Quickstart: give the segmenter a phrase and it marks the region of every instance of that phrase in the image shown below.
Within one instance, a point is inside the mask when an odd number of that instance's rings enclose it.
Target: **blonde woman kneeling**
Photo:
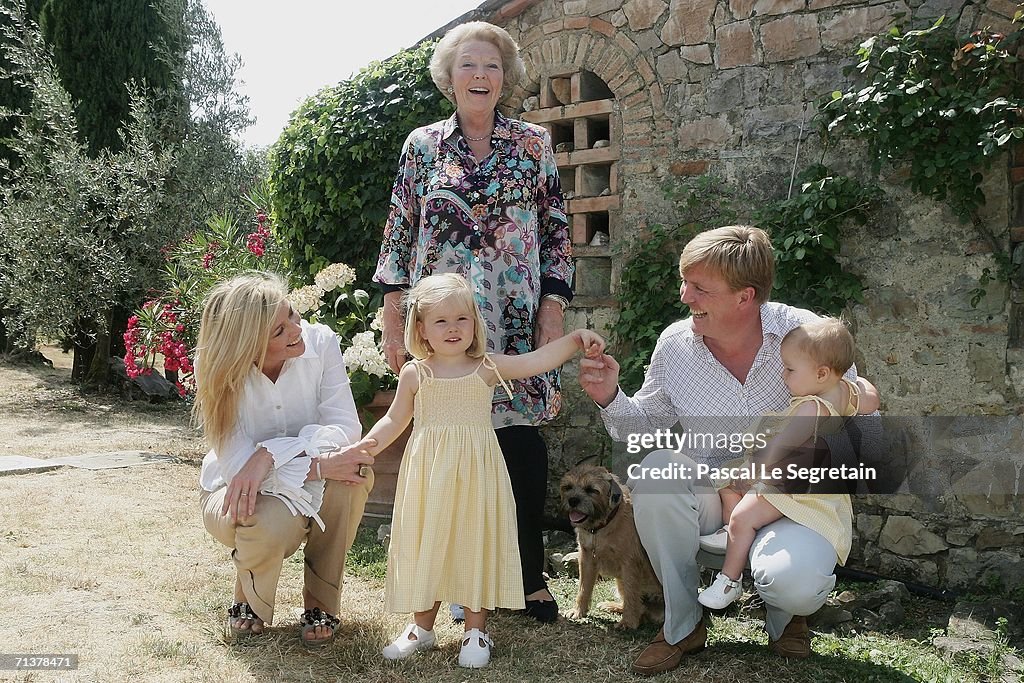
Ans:
[[[231,549],[236,571],[233,605],[229,610],[228,626],[235,637],[259,634],[273,621],[276,590],[283,562],[305,541],[303,602],[305,610],[300,621],[300,640],[309,647],[332,642],[337,626],[345,555],[354,538],[373,479],[370,456],[360,453],[340,454],[336,449],[359,441],[361,430],[337,336],[328,327],[302,321],[288,302],[285,281],[273,274],[255,272],[233,278],[212,289],[205,303],[197,349],[195,415],[211,448],[203,461],[200,480],[204,524],[212,536]]]

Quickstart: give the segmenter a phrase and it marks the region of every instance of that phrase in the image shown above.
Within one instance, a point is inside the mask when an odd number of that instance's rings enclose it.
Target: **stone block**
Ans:
[[[712,53],[709,45],[701,44],[702,45],[684,46],[680,48],[680,55],[684,60],[698,64],[702,64],[707,65],[712,63]]]
[[[1024,534],[1019,533],[1015,534],[1002,529],[995,529],[988,527],[981,531],[978,535],[975,546],[978,550],[995,549],[1024,545]]]
[[[810,10],[814,11],[827,8],[851,4],[857,4],[863,0],[810,0],[808,7]]]
[[[664,43],[670,46],[689,45],[710,42],[712,38],[712,21],[717,3],[713,0],[672,0],[669,10],[669,17],[661,31],[661,37]]]
[[[620,9],[623,3],[623,0],[587,0],[587,13],[594,17],[604,13]]]
[[[923,524],[912,517],[895,515],[889,517],[884,526],[879,537],[879,545],[883,548],[901,556],[916,556],[933,554],[948,549],[948,545],[942,538],[925,528]]]
[[[734,133],[733,129],[723,117],[702,119],[681,125],[678,130],[679,150],[717,148],[729,142]]]
[[[659,56],[656,63],[656,71],[662,81],[670,83],[681,82],[685,82],[687,75],[687,67],[686,63],[682,58],[678,50],[673,50],[669,52]]]
[[[821,27],[821,42],[827,50],[856,44],[871,36],[881,33],[894,23],[896,14],[901,12],[909,14],[910,10],[903,1],[899,2],[845,10],[828,19],[824,20]]]
[[[668,8],[667,4],[661,0],[630,0],[623,5],[622,9],[626,16],[630,27],[634,32],[652,28]]]
[[[726,73],[717,78],[709,84],[706,108],[707,113],[714,114],[731,111],[741,108],[743,101],[743,80],[740,74],[732,73]]]
[[[865,540],[872,541],[876,541],[882,527],[883,519],[880,515],[873,515],[865,513],[859,513],[856,518],[856,527],[858,531]]]
[[[795,15],[761,24],[761,37],[766,62],[781,62],[815,55],[821,51],[821,41],[816,17],[812,15]]]
[[[563,11],[565,15],[579,15],[587,12],[588,0],[566,0],[563,4]]]
[[[1006,368],[1005,341],[1003,344],[991,343],[971,343],[968,348],[968,368],[973,381],[997,384],[1000,388],[1005,382]]]
[[[721,69],[726,69],[758,63],[753,31],[749,21],[741,21],[719,27],[716,32],[716,37],[718,48],[717,66]]]
[[[753,16],[766,16],[790,14],[804,9],[805,0],[756,0],[752,9]]]

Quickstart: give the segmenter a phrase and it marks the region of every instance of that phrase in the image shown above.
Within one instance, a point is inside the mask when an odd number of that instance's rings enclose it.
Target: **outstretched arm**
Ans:
[[[598,357],[603,351],[605,343],[601,337],[590,330],[580,329],[553,341],[534,351],[520,355],[508,355],[498,354],[491,357],[503,379],[512,379],[530,377],[559,367],[574,356],[577,351],[583,350],[588,357]]]
[[[360,441],[345,449],[341,452],[352,450],[363,451],[375,456],[399,437],[411,421],[414,407],[414,397],[418,387],[415,364],[408,363],[402,367],[399,376],[399,381],[395,398],[387,412],[370,430]]]

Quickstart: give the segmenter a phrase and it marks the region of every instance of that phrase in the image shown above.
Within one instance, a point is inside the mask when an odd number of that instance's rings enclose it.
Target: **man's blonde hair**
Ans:
[[[452,86],[451,76],[454,64],[458,56],[458,50],[464,42],[477,40],[486,42],[495,46],[501,55],[502,63],[504,90],[507,91],[526,79],[526,70],[517,45],[505,29],[483,21],[471,21],[450,29],[436,45],[429,67],[432,79],[443,95],[454,103],[454,95],[448,92],[448,88]]]
[[[680,276],[684,278],[687,270],[699,263],[724,278],[732,291],[738,291],[747,287],[754,287],[756,303],[763,304],[769,300],[774,280],[774,258],[770,239],[765,231],[755,227],[737,225],[717,228],[700,233],[685,246],[680,257]]]
[[[826,317],[819,320],[805,323],[791,330],[783,339],[783,344],[793,344],[798,351],[808,356],[819,366],[826,366],[841,376],[855,363],[855,346],[853,336],[841,319]]]
[[[476,358],[482,358],[486,352],[486,327],[476,303],[474,293],[468,282],[463,276],[451,273],[426,276],[406,293],[406,322],[404,342],[407,349],[416,359],[424,359],[433,353],[431,346],[419,333],[416,322],[422,322],[431,308],[450,298],[463,305],[474,319],[473,341],[467,351],[467,355]]]
[[[264,364],[271,328],[281,304],[287,300],[287,284],[278,274],[254,271],[230,279],[215,286],[205,299],[197,345],[195,370],[196,394],[192,417],[202,427],[209,445],[217,452],[221,451],[235,427],[247,376]]]

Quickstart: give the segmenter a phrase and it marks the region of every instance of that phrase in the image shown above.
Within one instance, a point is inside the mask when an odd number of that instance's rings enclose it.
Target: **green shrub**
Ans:
[[[297,271],[313,274],[334,261],[353,265],[359,282],[368,282],[375,268],[402,144],[412,129],[448,117],[453,109],[431,81],[428,66],[434,45],[427,44],[403,51],[383,62],[374,62],[350,80],[320,91],[301,105],[271,151],[271,182],[276,222],[282,242],[289,245],[289,255]]]

